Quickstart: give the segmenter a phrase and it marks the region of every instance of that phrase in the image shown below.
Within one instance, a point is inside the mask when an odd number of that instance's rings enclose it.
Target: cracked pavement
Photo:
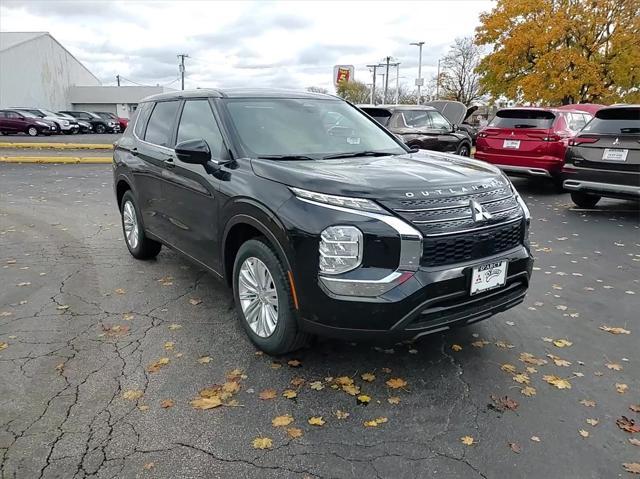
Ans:
[[[632,435],[615,426],[618,416],[640,419],[628,406],[640,403],[639,302],[640,231],[638,206],[627,202],[607,199],[594,211],[574,210],[568,196],[524,180],[514,180],[532,210],[532,241],[537,261],[531,288],[524,305],[472,326],[401,345],[354,344],[321,339],[311,347],[280,359],[257,354],[235,318],[231,294],[225,285],[165,247],[155,261],[139,262],[130,257],[123,240],[108,165],[0,165],[0,346],[0,427],[0,469],[2,478],[299,478],[550,477],[575,478],[631,477],[620,464],[639,461],[640,449],[627,441]],[[237,406],[196,411],[189,403],[202,388],[225,381],[225,374],[237,367],[244,372]],[[368,406],[357,405],[355,398],[328,385],[320,391],[310,389],[309,382],[350,375],[372,400]],[[527,373],[537,395],[528,398],[501,365],[513,364],[519,372],[531,366],[518,358],[524,351],[549,362]],[[270,424],[273,417],[290,413],[305,435],[294,440]],[[492,395],[517,400],[518,409],[500,412],[488,407]],[[561,391],[542,380],[543,374],[568,378],[573,388]],[[294,378],[305,378],[294,401],[280,396]],[[272,450],[254,450],[251,443],[258,435],[273,438]],[[384,382],[394,376],[409,382],[405,390],[389,390]],[[147,366],[163,356],[171,361],[157,372],[147,372]],[[632,334],[611,334],[598,329],[603,325],[627,328]],[[275,400],[260,400],[257,393],[271,387],[279,392]],[[541,338],[564,338],[574,344],[561,349]],[[362,421],[386,416],[389,422],[367,429]],[[323,416],[327,422],[322,428],[306,424],[310,416]],[[134,389],[144,393],[139,400],[124,400],[123,392]],[[571,366],[557,366],[547,353],[571,362]],[[371,384],[360,379],[363,372],[373,372],[377,377]],[[466,447],[459,438],[472,436],[477,443]],[[337,409],[351,413],[341,421],[333,414]],[[629,386],[624,395],[616,392],[616,383]],[[301,360],[301,368],[286,365],[293,358]],[[165,399],[176,401],[172,408],[159,405]],[[389,396],[400,396],[400,404],[389,404]],[[586,418],[598,418],[597,427],[586,424]],[[205,365],[196,361],[205,355],[213,359]],[[594,408],[580,404],[581,400],[595,401]],[[606,366],[619,363],[619,371]],[[518,454],[508,444],[518,444]]]

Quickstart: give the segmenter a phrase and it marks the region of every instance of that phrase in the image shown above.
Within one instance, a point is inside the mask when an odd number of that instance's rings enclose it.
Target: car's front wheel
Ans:
[[[101,134],[105,133],[106,131],[106,127],[102,124],[98,124],[95,128],[96,133]]]
[[[594,208],[601,198],[600,196],[581,192],[572,192],[571,195],[572,200],[578,207],[585,208]]]
[[[32,126],[27,129],[27,134],[30,136],[34,137],[38,135],[39,133],[39,132],[37,128],[33,126]]]
[[[308,342],[309,335],[299,330],[296,318],[293,296],[281,261],[271,247],[263,239],[252,239],[243,244],[236,255],[233,272],[233,289],[236,308],[242,324],[250,339],[258,348],[271,355],[283,354],[300,348]]]
[[[161,250],[162,244],[146,237],[140,219],[140,214],[136,204],[135,199],[131,191],[126,191],[122,198],[121,203],[122,226],[126,244],[132,256],[138,259],[148,259],[156,257]]]
[[[468,157],[470,156],[470,152],[471,150],[469,145],[465,143],[458,148],[457,155],[462,156]]]

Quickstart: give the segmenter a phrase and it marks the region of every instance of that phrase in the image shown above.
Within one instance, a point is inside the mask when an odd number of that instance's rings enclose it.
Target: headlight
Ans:
[[[373,201],[367,199],[346,197],[331,195],[309,191],[297,188],[291,188],[291,190],[297,197],[324,204],[365,211],[384,213],[385,211]]]
[[[109,120],[108,125],[113,127],[114,125],[115,127],[115,123],[114,121],[110,121]]]
[[[50,125],[48,123],[40,121],[35,121],[36,124],[43,126],[49,127]]]
[[[322,273],[334,275],[344,273],[352,270],[358,267],[362,263],[363,241],[363,234],[358,228],[351,226],[332,226],[325,229],[321,234],[321,239],[319,247],[320,259],[319,266]]]
[[[63,121],[61,122],[63,126],[67,126],[69,125],[69,121],[65,120],[61,120]]]

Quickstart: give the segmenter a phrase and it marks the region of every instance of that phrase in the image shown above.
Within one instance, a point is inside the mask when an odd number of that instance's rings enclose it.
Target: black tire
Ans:
[[[106,131],[106,126],[102,124],[98,124],[95,128],[95,132],[98,134],[104,134]]]
[[[583,208],[594,208],[601,198],[601,196],[579,192],[572,192],[571,195],[572,200],[578,207]]]
[[[140,221],[141,215],[136,203],[134,196],[130,190],[123,195],[120,206],[121,216],[121,220],[125,242],[129,251],[134,258],[143,260],[148,259],[155,258],[161,250],[162,244],[146,237],[144,230]],[[130,203],[135,213],[135,222],[137,226],[137,241],[132,245],[127,237],[125,225],[125,204]]]
[[[73,130],[66,130],[62,132],[66,135],[70,135],[74,133]]]
[[[459,146],[457,151],[456,154],[461,156],[470,157],[471,148],[469,144],[465,143],[464,143]]]
[[[299,330],[290,284],[282,262],[276,253],[264,238],[248,240],[240,248],[235,258],[233,272],[233,291],[238,317],[251,341],[261,350],[270,355],[281,355],[298,349],[308,344],[311,336]],[[254,332],[246,318],[241,306],[238,287],[240,270],[245,260],[252,257],[259,259],[267,268],[272,278],[277,294],[278,301],[277,312],[277,320],[274,331],[268,337],[262,337]]]
[[[28,135],[33,137],[38,136],[39,132],[37,128],[33,126],[27,128],[26,132]]]

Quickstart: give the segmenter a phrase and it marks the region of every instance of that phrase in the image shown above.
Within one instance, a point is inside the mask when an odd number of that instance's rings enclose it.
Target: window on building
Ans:
[[[145,135],[145,141],[161,146],[170,147],[172,128],[179,104],[179,101],[168,101],[166,102],[160,102],[155,105],[148,122]]]
[[[177,139],[177,143],[188,140],[197,139],[203,139],[208,143],[213,159],[220,159],[223,147],[223,139],[208,101],[206,100],[190,100],[185,102],[178,129]]]

